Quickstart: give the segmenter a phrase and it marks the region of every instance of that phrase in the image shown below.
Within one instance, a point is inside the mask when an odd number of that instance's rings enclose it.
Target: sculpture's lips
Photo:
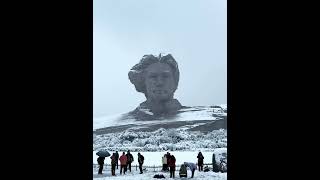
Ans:
[[[153,93],[160,94],[165,94],[169,91],[165,90],[153,90]]]

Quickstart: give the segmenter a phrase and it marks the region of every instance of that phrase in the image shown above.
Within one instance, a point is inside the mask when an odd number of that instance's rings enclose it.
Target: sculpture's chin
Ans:
[[[153,101],[158,102],[169,101],[173,99],[172,96],[172,95],[164,93],[160,94],[153,94],[151,98],[152,100]]]
[[[163,102],[171,100],[169,96],[161,96],[156,98],[157,100],[158,101]]]

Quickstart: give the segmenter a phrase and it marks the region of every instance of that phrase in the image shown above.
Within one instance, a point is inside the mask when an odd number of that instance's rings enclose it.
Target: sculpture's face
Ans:
[[[173,76],[173,74],[169,65],[164,63],[154,63],[149,66],[145,71],[145,83],[147,94],[147,98],[156,101],[165,101],[173,98],[173,94],[175,90],[175,84]]]

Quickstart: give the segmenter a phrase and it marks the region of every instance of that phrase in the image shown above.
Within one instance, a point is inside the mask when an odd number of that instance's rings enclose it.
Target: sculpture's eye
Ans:
[[[169,78],[169,75],[168,74],[164,74],[163,73],[162,78]]]

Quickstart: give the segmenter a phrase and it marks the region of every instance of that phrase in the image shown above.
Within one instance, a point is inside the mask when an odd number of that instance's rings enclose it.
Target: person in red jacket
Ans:
[[[127,165],[127,155],[126,157],[125,152],[123,152],[123,155],[119,158],[120,162],[120,176],[122,173],[122,169],[124,174],[125,174]]]
[[[176,160],[174,156],[175,155],[168,155],[170,156],[166,158],[168,158],[167,161],[168,165],[170,168],[170,178],[175,178],[175,169],[176,165],[175,164]]]

